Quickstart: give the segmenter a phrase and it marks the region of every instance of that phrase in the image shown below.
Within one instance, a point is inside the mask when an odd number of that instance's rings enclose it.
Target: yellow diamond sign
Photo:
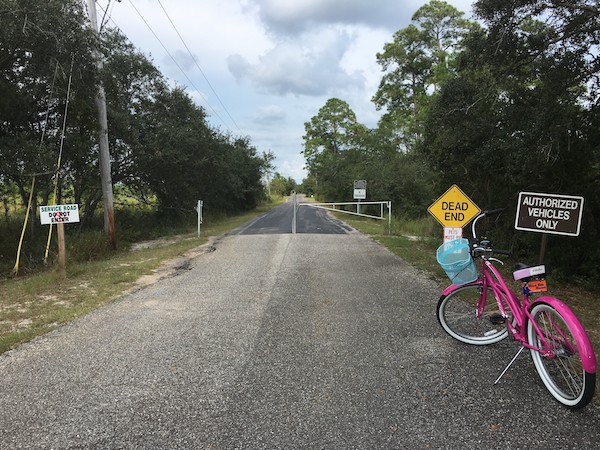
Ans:
[[[444,227],[463,227],[481,212],[478,206],[456,185],[452,185],[449,189],[432,204],[428,209],[429,213],[433,215]]]

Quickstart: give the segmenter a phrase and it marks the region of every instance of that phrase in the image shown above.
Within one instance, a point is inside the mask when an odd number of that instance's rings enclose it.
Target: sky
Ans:
[[[140,51],[152,60],[172,86],[184,87],[189,96],[207,112],[209,125],[235,136],[247,137],[259,153],[271,151],[275,157],[275,171],[300,183],[306,177],[305,162],[302,153],[304,126],[330,98],[336,97],[347,102],[355,113],[359,122],[369,127],[375,127],[381,114],[371,101],[382,77],[381,67],[376,63],[376,54],[382,51],[385,44],[393,41],[394,33],[410,24],[413,13],[428,1],[422,0],[96,0],[99,21],[104,17],[108,26],[118,27]],[[473,0],[446,0],[470,18]]]

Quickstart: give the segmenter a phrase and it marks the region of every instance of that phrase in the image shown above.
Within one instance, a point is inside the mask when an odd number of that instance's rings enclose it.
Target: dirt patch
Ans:
[[[203,254],[210,253],[216,250],[215,246],[220,238],[209,238],[205,244],[188,251],[181,256],[167,261],[158,268],[152,271],[153,273],[140,277],[134,284],[132,288],[127,291],[127,293],[133,292],[167,277],[172,277],[191,269],[191,260]],[[155,241],[148,241],[137,244],[136,250],[147,248],[158,247],[164,245],[168,245],[177,242],[176,237],[167,239],[159,239]]]
[[[131,252],[138,251],[143,249],[160,247],[173,244],[185,238],[181,235],[172,236],[167,238],[161,238],[153,240],[144,241],[133,244],[130,249]]]

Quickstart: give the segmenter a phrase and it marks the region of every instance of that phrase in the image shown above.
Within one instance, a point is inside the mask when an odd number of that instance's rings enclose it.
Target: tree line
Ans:
[[[252,209],[265,198],[263,176],[272,169],[273,154],[260,154],[248,138],[215,128],[208,123],[206,111],[195,103],[183,87],[172,87],[149,58],[136,49],[119,30],[105,27],[99,37],[91,30],[83,2],[79,0],[0,0],[0,195],[5,206],[19,196],[21,204],[27,204],[33,187],[33,215],[38,204],[71,202],[80,204],[83,225],[101,206],[102,194],[98,165],[98,122],[94,99],[97,84],[102,82],[106,91],[113,184],[137,202],[176,214],[191,213],[199,198],[209,210],[231,212]],[[98,70],[95,64],[94,51],[100,49],[104,69]]]
[[[383,113],[376,129],[369,129],[358,122],[348,103],[338,98],[331,98],[305,126],[304,154],[309,175],[303,184],[327,200],[346,200],[351,196],[352,179],[368,179],[368,197],[394,201],[396,214],[407,218],[423,217],[429,205],[451,185],[456,183],[483,209],[506,208],[501,226],[494,232],[508,245],[530,255],[540,243],[537,233],[515,233],[513,227],[518,194],[522,191],[579,195],[585,198],[581,236],[577,238],[551,236],[548,255],[558,273],[600,280],[600,121],[600,3],[596,0],[479,0],[473,4],[474,20],[467,20],[463,12],[442,1],[432,0],[414,13],[410,25],[398,31],[376,56],[382,70],[380,85],[372,100]]]

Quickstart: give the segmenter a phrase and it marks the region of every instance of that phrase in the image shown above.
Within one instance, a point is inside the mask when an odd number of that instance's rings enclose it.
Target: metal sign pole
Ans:
[[[201,234],[201,225],[203,220],[202,213],[203,202],[202,200],[198,200],[197,205],[198,225],[198,238],[200,238]]]

